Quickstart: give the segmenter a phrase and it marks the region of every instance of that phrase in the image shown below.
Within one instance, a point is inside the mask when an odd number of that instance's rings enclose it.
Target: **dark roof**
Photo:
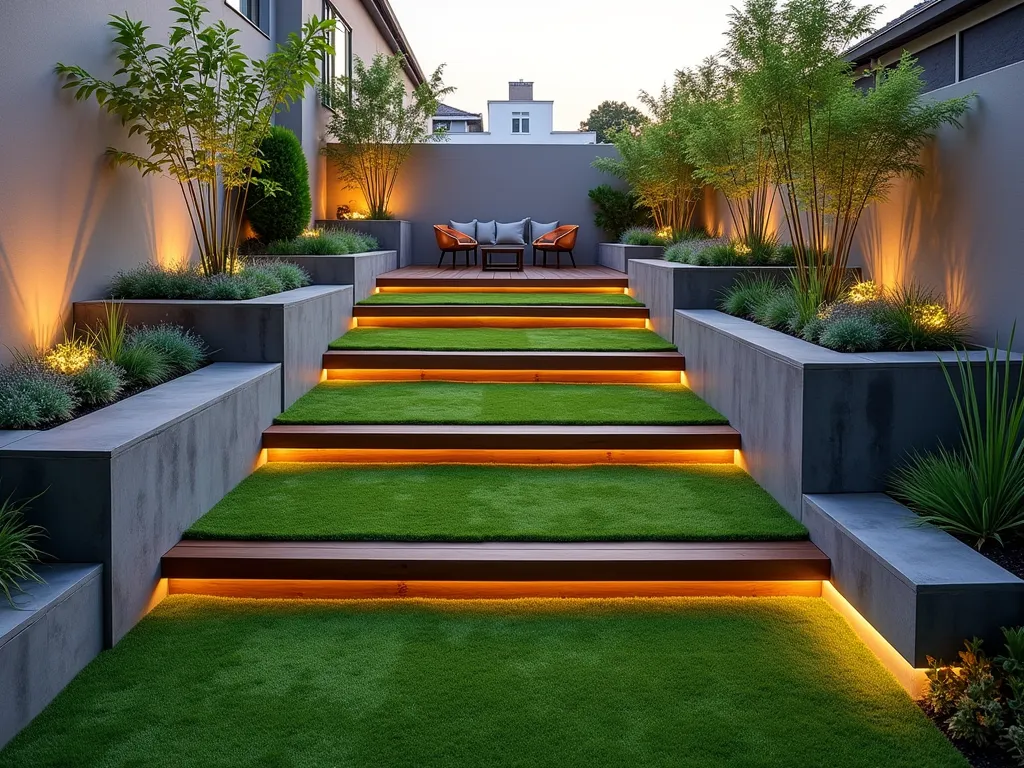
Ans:
[[[460,117],[482,119],[482,114],[469,112],[441,103],[440,103],[436,111],[435,116],[440,117]]]
[[[388,0],[361,0],[362,4],[393,52],[405,55],[405,69],[414,86],[418,86],[425,82],[426,78]]]
[[[992,0],[923,0],[909,10],[863,40],[856,44],[846,52],[847,59],[856,64],[862,64],[873,58],[893,50],[915,38],[920,36]]]

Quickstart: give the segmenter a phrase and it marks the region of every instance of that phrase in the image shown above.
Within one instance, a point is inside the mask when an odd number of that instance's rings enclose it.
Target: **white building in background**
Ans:
[[[481,114],[462,111],[442,104],[432,121],[435,130],[446,129],[449,143],[473,144],[596,144],[596,133],[579,131],[554,131],[553,126],[554,101],[540,101],[533,98],[533,82],[516,81],[509,83],[509,99],[502,101],[488,101],[486,126],[482,125]]]

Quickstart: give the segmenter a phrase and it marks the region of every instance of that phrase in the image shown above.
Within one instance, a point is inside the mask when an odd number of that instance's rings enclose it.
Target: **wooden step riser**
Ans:
[[[323,355],[323,368],[329,371],[368,369],[372,370],[455,371],[580,371],[681,372],[685,370],[685,357],[675,352],[589,352],[544,352],[522,351],[471,352],[358,350],[354,351],[330,351]]]
[[[540,279],[513,277],[504,274],[498,277],[484,279],[474,278],[447,278],[441,277],[427,281],[419,278],[376,277],[376,287],[383,290],[402,289],[412,292],[425,292],[429,290],[443,290],[448,291],[453,289],[495,292],[511,289],[528,290],[529,292],[559,289],[577,292],[593,289],[622,291],[628,288],[628,278],[570,278],[548,277]]]
[[[453,318],[457,317],[528,318],[592,318],[647,319],[650,311],[645,307],[629,306],[545,306],[527,305],[522,306],[496,305],[356,305],[353,310],[353,315],[362,321],[367,318],[429,318],[436,317]]]
[[[577,450],[562,451],[554,450],[433,450],[322,449],[265,449],[266,462],[385,464],[487,464],[512,465],[641,465],[736,464],[737,450],[652,451],[606,450],[597,451]]]
[[[439,381],[469,383],[591,383],[614,384],[680,384],[682,377],[678,371],[552,371],[506,370],[413,370],[329,369],[325,372],[327,380],[346,381]]]
[[[591,328],[614,329],[645,329],[648,321],[643,318],[593,317],[511,317],[489,316],[454,317],[363,317],[353,318],[353,327],[366,328]]]
[[[175,579],[168,579],[168,594],[192,594],[234,598],[321,599],[433,599],[459,600],[543,598],[652,598],[679,597],[821,597],[823,583],[818,580],[730,581],[596,581],[562,582],[542,581],[510,582],[504,581],[328,580],[244,579]]]
[[[182,541],[162,558],[162,575],[167,578],[208,579],[241,579],[506,582],[631,582],[824,580],[830,577],[830,560],[810,542],[693,543],[652,542],[562,543],[491,542],[487,543],[313,542]]]
[[[508,294],[537,293],[564,294],[605,294],[624,295],[628,294],[628,281],[614,281],[623,285],[596,286],[585,283],[581,285],[576,281],[536,280],[514,286],[507,285],[508,281],[497,283],[486,281],[487,285],[467,286],[462,284],[466,281],[448,281],[449,285],[421,284],[394,285],[386,283],[381,287],[378,277],[378,286],[374,289],[374,293],[394,294],[407,293],[504,293]],[[557,282],[561,285],[551,285]]]

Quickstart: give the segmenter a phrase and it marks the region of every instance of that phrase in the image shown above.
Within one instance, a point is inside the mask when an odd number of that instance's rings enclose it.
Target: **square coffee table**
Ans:
[[[505,244],[479,246],[482,257],[482,271],[523,271],[525,245]],[[515,263],[497,261],[493,258],[495,254],[507,254],[515,256]]]

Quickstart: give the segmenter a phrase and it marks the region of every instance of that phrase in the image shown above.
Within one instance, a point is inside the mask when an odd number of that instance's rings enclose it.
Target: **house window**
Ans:
[[[226,0],[226,4],[248,20],[265,34],[269,36],[269,25],[270,21],[269,6],[269,0]]]
[[[1024,60],[1024,5],[1019,5],[965,30],[961,34],[961,42],[960,73],[961,79],[967,79]]]
[[[511,132],[514,134],[528,134],[530,131],[530,112],[513,112],[512,114],[512,127]]]
[[[333,83],[336,78],[342,77],[349,78],[348,85],[348,95],[351,99],[352,57],[352,29],[329,0],[324,0],[323,7],[323,16],[325,20],[332,19],[336,21],[335,30],[329,34],[329,41],[335,52],[333,55],[325,54],[322,64],[322,79],[324,83]],[[323,104],[328,107],[332,106],[325,97]]]
[[[443,121],[439,120],[434,122],[434,132],[447,131],[451,131],[451,121]]]

